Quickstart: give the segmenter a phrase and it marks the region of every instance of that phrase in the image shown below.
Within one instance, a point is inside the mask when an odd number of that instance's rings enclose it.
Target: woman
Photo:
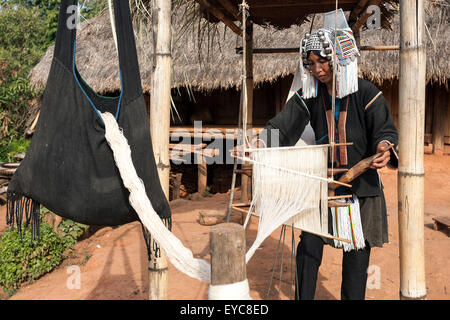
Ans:
[[[350,168],[363,159],[383,150],[391,144],[398,145],[398,135],[386,102],[380,91],[371,83],[357,77],[356,58],[359,54],[353,36],[349,30],[337,30],[336,33],[331,29],[323,28],[310,35],[308,33],[302,41],[300,69],[303,76],[303,88],[290,98],[281,112],[269,121],[266,127],[266,146],[271,140],[271,130],[278,130],[279,146],[291,146],[296,144],[308,123],[313,127],[316,144],[327,144],[334,128],[335,142],[352,142],[352,145],[336,147],[329,157],[330,164],[332,158],[334,167]],[[364,299],[371,247],[379,247],[388,242],[388,234],[386,206],[381,183],[377,170],[386,166],[397,167],[398,159],[396,152],[392,149],[373,161],[369,170],[351,182],[351,190],[341,187],[336,190],[336,194],[352,194],[360,211],[360,217],[364,239],[363,245],[343,251],[341,295],[341,299]],[[324,244],[337,245],[332,241],[303,231],[297,250],[296,299],[314,299],[318,270],[321,263]],[[336,88],[335,111],[332,115],[333,88]],[[336,55],[333,54],[335,49],[335,33],[338,38]],[[336,83],[333,87],[333,68],[336,72]],[[330,210],[329,227],[332,234],[332,221]]]

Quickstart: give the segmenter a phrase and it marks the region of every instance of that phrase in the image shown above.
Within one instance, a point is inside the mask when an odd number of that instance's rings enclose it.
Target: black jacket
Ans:
[[[379,143],[384,140],[394,144],[396,149],[398,142],[398,134],[386,101],[381,92],[371,83],[362,79],[358,79],[358,91],[343,98],[341,102],[339,121],[335,126],[336,141],[343,142],[352,142],[353,146],[339,147],[340,162],[339,167],[350,168],[361,160],[374,154]],[[317,97],[301,101],[301,90],[288,100],[283,110],[268,122],[264,132],[260,136],[270,148],[271,134],[269,129],[279,129],[279,146],[294,146],[300,137],[309,121],[315,133],[316,144],[329,144],[329,131],[331,126],[330,122],[335,121],[331,110],[332,106],[329,101],[326,86],[320,82]],[[351,191],[359,197],[376,196],[380,194],[381,183],[376,170],[370,169],[351,182],[352,186]],[[398,167],[398,159],[396,151],[392,151],[389,167]]]

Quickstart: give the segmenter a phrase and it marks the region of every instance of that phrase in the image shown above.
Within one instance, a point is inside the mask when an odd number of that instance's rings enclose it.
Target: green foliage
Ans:
[[[29,227],[21,238],[17,230],[7,229],[0,237],[0,286],[3,286],[3,290],[11,295],[18,289],[21,283],[29,283],[34,281],[43,275],[51,271],[60,264],[65,257],[65,252],[73,246],[88,226],[76,223],[70,220],[63,220],[58,229],[58,233],[55,233],[52,227],[46,221],[41,221],[40,228],[40,243],[31,240],[31,235]],[[41,212],[49,212],[45,207]]]
[[[18,154],[25,154],[27,150],[31,140],[27,140],[22,137],[17,138],[11,137],[8,139],[2,139],[0,143],[0,162],[12,162],[16,161],[14,156]]]
[[[27,111],[29,104],[38,94],[31,89],[27,76],[30,70],[39,60],[45,52],[46,46],[45,35],[46,31],[45,23],[41,18],[37,8],[23,8],[19,10],[11,5],[2,3],[0,14],[0,161],[7,161],[17,149],[24,151],[23,147],[28,145],[21,137],[25,130]]]
[[[22,239],[16,230],[7,230],[0,238],[0,284],[6,292],[11,293],[18,289],[19,285],[24,282],[31,282],[37,279],[57,266],[61,263],[64,253],[67,248],[67,242],[56,234],[48,223],[41,223],[40,234],[40,244],[38,245],[36,241],[31,242],[31,234],[29,229],[25,232]]]
[[[206,187],[203,193],[202,194],[203,197],[212,197],[213,195],[210,191],[210,186],[206,186]]]
[[[58,233],[64,238],[66,243],[70,246],[74,245],[80,237],[80,236],[84,234],[84,233],[88,227],[87,225],[80,224],[68,219],[64,219],[61,223],[58,228]]]

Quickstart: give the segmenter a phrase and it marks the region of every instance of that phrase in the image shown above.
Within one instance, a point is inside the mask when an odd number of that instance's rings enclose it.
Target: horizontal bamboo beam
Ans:
[[[266,54],[289,53],[299,53],[299,47],[287,47],[283,48],[254,48],[253,51],[254,54]],[[360,46],[358,49],[361,51],[379,51],[394,50],[398,50],[401,48],[397,45],[381,45],[379,46]],[[239,47],[235,49],[237,54],[242,54],[242,47]]]

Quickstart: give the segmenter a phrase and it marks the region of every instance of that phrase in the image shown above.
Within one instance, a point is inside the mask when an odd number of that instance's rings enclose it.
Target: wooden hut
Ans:
[[[173,58],[172,94],[173,104],[171,127],[173,146],[181,140],[175,133],[184,130],[194,142],[194,120],[202,120],[201,133],[214,129],[223,135],[237,129],[242,69],[242,58],[235,48],[241,47],[241,38],[223,24],[203,24],[202,19],[194,23],[187,21],[189,14],[187,6],[174,9],[172,54]],[[449,63],[442,54],[447,46],[450,19],[447,8],[430,4],[427,7],[428,44],[427,49],[427,93],[425,151],[450,154],[450,98],[448,88],[450,73]],[[82,23],[77,38],[77,66],[85,81],[97,92],[104,95],[115,94],[120,90],[117,58],[108,13]],[[266,122],[283,108],[298,61],[298,53],[253,54],[253,80],[255,88],[253,95],[253,128],[258,132]],[[386,51],[363,51],[359,63],[360,75],[376,84],[383,92],[389,103],[394,119],[398,124],[398,50]],[[278,21],[271,25],[253,25],[253,48],[298,48],[300,36],[310,30],[312,15],[296,21]],[[213,186],[212,191],[224,192],[230,187],[232,165],[201,164],[201,171],[198,164],[179,166],[172,163],[172,184],[176,184],[177,173],[183,172],[183,183],[186,193],[194,193],[202,183]],[[150,100],[151,74],[153,66],[153,56],[152,35],[144,19],[136,17],[134,23],[142,85],[146,98]],[[387,30],[368,30],[360,32],[360,45],[399,45],[399,19],[395,16],[390,26],[394,32]],[[45,85],[53,53],[51,46],[41,61],[35,66],[30,75],[31,82],[38,89],[42,89]],[[313,28],[322,26],[321,14],[314,18]],[[204,146],[212,141],[207,135],[206,140],[200,141]],[[225,164],[227,148],[220,156]],[[256,9],[266,12],[264,6]],[[208,166],[210,175],[204,173]],[[290,25],[289,29],[278,29]],[[300,22],[305,22],[300,25],[292,24]]]

